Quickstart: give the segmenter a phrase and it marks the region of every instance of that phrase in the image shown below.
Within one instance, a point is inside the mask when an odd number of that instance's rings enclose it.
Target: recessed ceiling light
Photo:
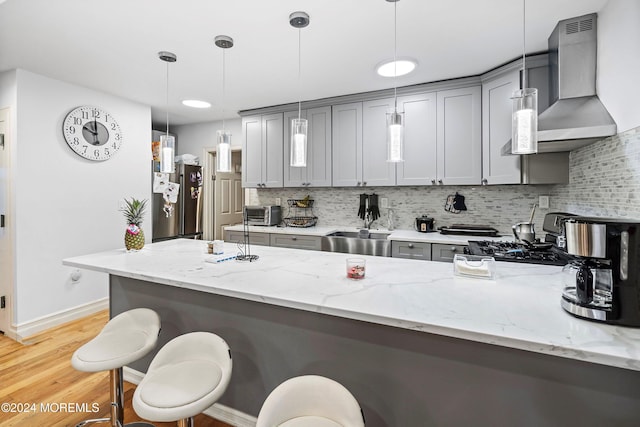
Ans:
[[[402,76],[408,74],[414,70],[417,66],[417,61],[409,58],[400,58],[395,61],[391,60],[380,63],[376,68],[377,73],[381,76],[386,77]]]
[[[198,100],[184,100],[182,101],[183,105],[194,108],[200,108],[202,109],[211,107],[211,104],[209,102]]]

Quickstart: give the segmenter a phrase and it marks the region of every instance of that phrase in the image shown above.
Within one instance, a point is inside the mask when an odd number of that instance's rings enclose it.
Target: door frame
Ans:
[[[0,255],[3,259],[0,263],[2,274],[1,280],[6,281],[0,288],[0,295],[4,295],[6,305],[4,309],[0,309],[0,331],[4,332],[5,336],[15,339],[17,338],[13,315],[14,309],[15,282],[14,259],[15,255],[14,248],[14,240],[15,212],[13,202],[12,179],[13,174],[12,163],[12,110],[10,107],[0,108],[0,121],[5,122],[4,144],[0,149],[5,159],[6,179],[4,183],[4,187],[0,191],[5,194],[5,210],[0,214],[4,215],[5,224],[2,230],[5,234],[0,243]]]
[[[215,187],[214,183],[216,159],[217,151],[216,147],[203,147],[203,177],[207,177],[203,182],[203,226],[203,240],[209,241],[214,239],[215,230],[214,209],[215,196],[214,191]],[[242,159],[242,147],[232,146],[231,149],[232,155],[239,152]],[[247,198],[243,190],[243,199]],[[240,169],[241,172],[241,165],[239,165]]]

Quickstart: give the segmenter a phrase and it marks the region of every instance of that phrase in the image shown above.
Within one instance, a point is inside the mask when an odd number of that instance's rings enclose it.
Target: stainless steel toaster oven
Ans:
[[[273,205],[268,205],[266,206],[245,206],[245,215],[247,219],[247,223],[250,225],[267,226],[276,226],[282,221],[281,210],[281,206]]]

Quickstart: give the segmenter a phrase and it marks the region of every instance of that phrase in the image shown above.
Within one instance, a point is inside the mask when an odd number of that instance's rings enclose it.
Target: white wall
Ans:
[[[640,126],[640,85],[638,81],[638,74],[640,70],[640,0],[610,0],[598,15],[598,68],[597,91],[600,98],[616,122],[618,129],[618,133]]]
[[[49,315],[70,309],[107,297],[107,274],[83,271],[79,283],[72,283],[69,276],[73,269],[61,265],[62,258],[124,247],[125,220],[119,209],[119,201],[126,197],[149,198],[151,185],[151,112],[149,107],[103,93],[55,80],[23,70],[17,70],[17,137],[14,141],[16,163],[14,163],[16,220],[16,287],[14,320],[18,326]],[[124,140],[118,153],[106,162],[94,162],[81,158],[66,145],[62,135],[62,122],[68,112],[79,105],[92,105],[100,107],[112,114],[120,123]],[[151,235],[151,218],[148,214],[142,226],[149,242]]]
[[[216,131],[222,129],[222,121],[209,122],[189,125],[175,126],[170,130],[177,135],[177,154],[191,154],[200,157],[200,163],[204,164],[203,153],[203,148],[210,148],[216,146]],[[241,118],[236,119],[225,120],[225,129],[232,133],[231,144],[235,147],[242,147],[242,129]]]

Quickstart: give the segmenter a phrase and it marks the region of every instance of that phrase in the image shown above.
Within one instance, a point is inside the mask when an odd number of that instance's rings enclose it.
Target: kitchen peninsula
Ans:
[[[228,342],[233,352],[234,370],[229,388],[219,403],[255,417],[269,392],[288,377],[312,373],[328,376],[346,385],[363,407],[368,427],[389,426],[497,426],[636,425],[640,419],[640,330],[599,324],[573,318],[560,308],[562,267],[498,263],[495,281],[453,277],[452,264],[368,256],[365,280],[351,281],[345,275],[345,254],[253,246],[251,252],[261,257],[255,262],[208,263],[205,245],[202,241],[176,240],[147,245],[141,252],[127,252],[122,249],[65,259],[64,265],[109,273],[111,316],[142,305],[157,310],[162,318],[160,345],[185,332],[203,329],[217,333]],[[130,366],[144,373],[152,355]],[[237,253],[237,245],[225,243],[225,253]]]

